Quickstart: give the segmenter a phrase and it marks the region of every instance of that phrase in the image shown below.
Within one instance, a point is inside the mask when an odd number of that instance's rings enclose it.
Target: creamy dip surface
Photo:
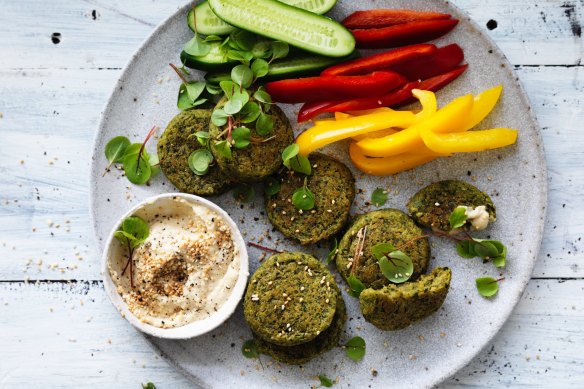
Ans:
[[[123,273],[129,257],[128,249],[116,241],[110,252],[109,269],[111,277],[128,308],[137,318],[145,323],[162,328],[178,327],[209,317],[227,301],[238,279],[240,268],[240,254],[232,236],[231,229],[223,217],[207,207],[178,198],[164,200],[160,205],[150,205],[142,212],[136,213],[149,224],[150,232],[146,241],[135,249],[133,255],[133,279],[134,287],[131,286],[129,268]]]

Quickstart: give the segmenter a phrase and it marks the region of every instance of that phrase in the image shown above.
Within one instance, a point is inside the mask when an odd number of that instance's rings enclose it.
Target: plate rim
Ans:
[[[548,211],[548,175],[545,149],[540,124],[534,112],[528,95],[512,65],[498,45],[468,13],[451,2],[443,1],[444,5],[453,11],[453,16],[463,20],[489,44],[492,51],[501,60],[521,99],[528,109],[528,116],[536,130],[533,134],[536,138],[537,148],[540,152],[536,156],[536,163],[541,176],[541,185],[538,194],[539,203],[535,204],[542,212],[541,220],[535,232],[534,260],[529,263],[527,271],[517,276],[520,286],[512,297],[513,303],[504,305],[498,324],[492,327],[483,345],[464,354],[456,363],[444,368],[437,379],[432,382],[427,382],[425,387],[434,387],[444,382],[470,363],[481,352],[489,345],[507,323],[512,313],[520,302],[530,280],[535,266],[539,258]],[[195,0],[182,5],[157,25],[154,29],[141,43],[124,66],[120,75],[100,114],[100,119],[93,138],[91,154],[89,193],[89,217],[93,232],[93,241],[96,246],[99,259],[101,253],[99,247],[96,219],[96,181],[91,173],[98,171],[97,145],[107,122],[107,114],[112,108],[112,103],[123,88],[124,79],[128,76],[133,64],[147,47],[151,46],[157,35],[169,26],[170,21],[202,0]],[[145,338],[154,351],[192,383],[202,388],[209,388],[208,384],[190,372],[164,351],[148,335],[136,330]]]

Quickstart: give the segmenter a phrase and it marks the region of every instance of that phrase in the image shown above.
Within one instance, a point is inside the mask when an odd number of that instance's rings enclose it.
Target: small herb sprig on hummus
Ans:
[[[139,217],[135,216],[132,216],[125,219],[122,223],[119,230],[114,233],[114,237],[124,246],[127,247],[128,253],[128,260],[122,272],[122,277],[129,267],[129,275],[131,288],[134,288],[133,275],[133,256],[135,249],[147,239],[149,235],[149,227],[148,223]]]

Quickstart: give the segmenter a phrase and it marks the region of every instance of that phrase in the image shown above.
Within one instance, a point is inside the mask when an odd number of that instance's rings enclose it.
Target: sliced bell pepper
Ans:
[[[442,13],[432,12],[427,12],[404,9],[370,9],[372,10],[356,11],[351,14],[341,22],[346,28],[353,29],[379,28],[416,21],[425,20],[429,20],[450,19],[451,15]]]
[[[271,96],[274,101],[285,103],[296,103],[318,101],[334,99],[345,99],[354,96],[358,97],[373,96],[381,96],[394,89],[400,87],[406,83],[406,79],[397,73],[386,71],[374,72],[368,75],[350,76],[324,76],[285,80],[269,82],[265,85],[267,91]]]
[[[457,67],[464,59],[464,54],[462,48],[456,44],[453,44],[438,48],[436,52],[430,56],[424,57],[393,65],[387,69],[401,74],[411,81],[428,79],[451,71]]]
[[[351,31],[355,38],[357,47],[362,48],[375,49],[396,47],[426,42],[440,37],[452,30],[458,23],[458,19],[449,19],[447,20],[436,20],[418,21],[381,28],[369,29],[355,29]]]
[[[437,48],[432,44],[418,44],[387,51],[380,53],[335,65],[324,70],[320,75],[325,76],[352,75],[367,74],[374,71],[384,70],[395,64],[431,55],[436,52]]]
[[[412,93],[420,102],[422,106],[422,110],[416,114],[416,122],[419,123],[434,116],[437,110],[437,103],[436,98],[434,93],[430,91],[426,91],[418,89],[413,89]]]
[[[518,135],[518,131],[514,129],[502,128],[474,131],[447,133],[437,133],[428,126],[419,131],[425,145],[430,149],[436,152],[441,153],[475,152],[499,148],[511,145],[515,143]]]
[[[439,157],[432,152],[410,153],[406,153],[388,157],[377,158],[368,157],[364,155],[354,141],[349,145],[349,155],[352,162],[358,169],[367,174],[378,176],[384,176],[396,174],[403,171],[409,170],[429,162]],[[423,152],[428,150],[422,147]]]
[[[469,94],[455,99],[444,107],[439,110],[430,118],[422,121],[397,133],[384,138],[374,139],[365,139],[357,142],[357,145],[364,155],[372,157],[386,157],[406,153],[424,146],[421,136],[421,132],[428,128],[431,131],[440,133],[450,131],[464,126],[467,117],[472,110],[473,102],[473,97]],[[434,149],[428,146],[431,149],[437,152],[443,152]]]
[[[487,117],[489,113],[493,110],[499,99],[503,88],[501,84],[497,86],[484,91],[475,97],[472,111],[467,121],[460,131],[466,131],[474,127]]]
[[[311,152],[328,144],[354,136],[391,127],[399,127],[404,128],[409,126],[415,122],[415,115],[409,111],[393,111],[391,112],[383,112],[360,116],[356,117],[352,117],[334,122],[324,122],[301,133],[296,139],[295,143],[299,145],[301,155],[307,155]]]
[[[389,128],[385,129],[371,132],[365,134],[357,135],[350,137],[354,140],[357,141],[368,138],[381,138],[394,134],[398,132],[399,131],[394,128]]]
[[[333,101],[319,101],[307,103],[303,104],[301,108],[298,113],[297,119],[299,123],[307,121],[315,117],[324,112],[325,108],[335,105],[339,102],[335,100]]]

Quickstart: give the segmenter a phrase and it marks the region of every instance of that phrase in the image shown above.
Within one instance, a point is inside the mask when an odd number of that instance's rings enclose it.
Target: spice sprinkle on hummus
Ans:
[[[240,253],[233,239],[231,228],[223,217],[208,207],[179,198],[170,198],[149,206],[137,213],[148,222],[150,230],[148,238],[133,251],[132,259],[134,268],[133,277],[133,288],[128,273],[123,271],[128,259],[128,251],[117,241],[111,251],[108,265],[110,274],[119,294],[126,303],[130,311],[142,322],[161,328],[174,328],[208,318],[220,309],[230,296],[237,281],[240,269]]]

